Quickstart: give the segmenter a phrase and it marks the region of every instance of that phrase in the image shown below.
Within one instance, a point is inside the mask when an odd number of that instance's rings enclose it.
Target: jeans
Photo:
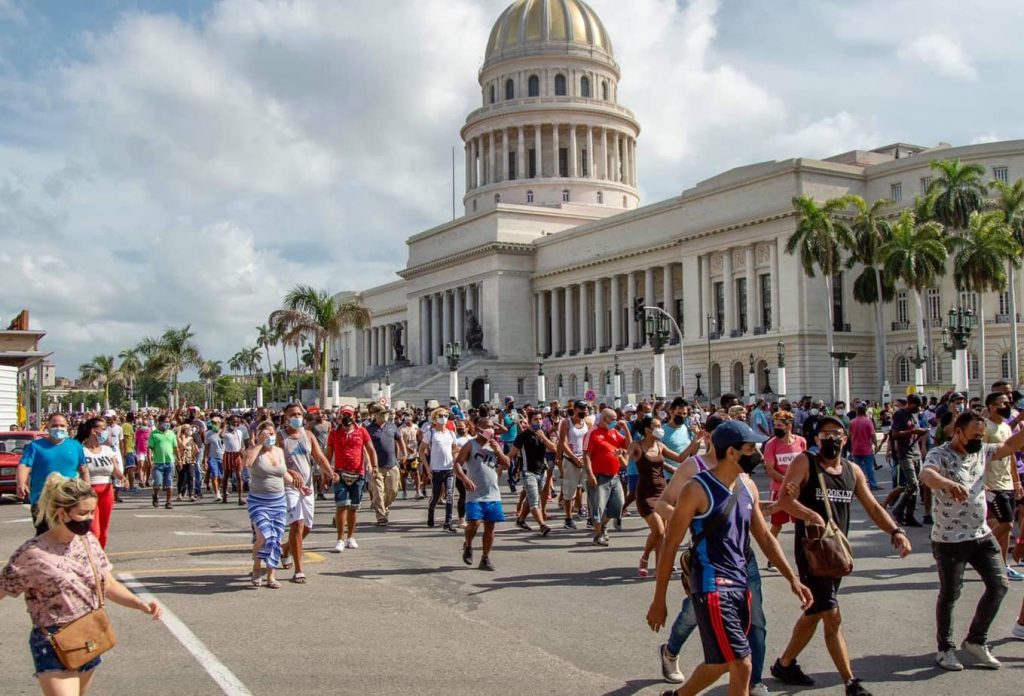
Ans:
[[[612,519],[620,517],[624,501],[623,487],[618,476],[596,475],[597,484],[594,488],[587,491],[591,517],[595,525],[601,524],[603,518]]]
[[[527,470],[523,472],[522,482],[526,493],[527,504],[530,510],[540,507],[540,492],[543,486],[543,474],[534,473]]]
[[[450,524],[452,519],[455,475],[452,470],[446,470],[436,471],[431,471],[432,491],[432,496],[428,505],[428,519],[431,523],[434,518],[434,512],[441,495],[442,489],[446,492],[445,515],[445,524]]]
[[[862,470],[869,484],[869,486],[873,488],[878,486],[875,475],[875,459],[874,455],[853,455],[852,459]]]
[[[899,480],[902,487],[911,491],[916,492],[918,485],[918,475],[920,468],[920,460],[915,458],[899,458],[898,463]]]
[[[201,459],[193,465],[194,469],[194,494],[197,496],[201,495],[203,488],[203,480],[204,476],[201,464],[198,462],[203,460]]]
[[[193,489],[194,463],[185,463],[178,469],[177,484],[178,495],[183,497],[193,495]]]
[[[751,628],[748,638],[751,647],[752,669],[750,686],[761,682],[766,652],[766,619],[763,608],[762,582],[756,558],[751,552],[747,564],[748,588],[751,594]],[[691,599],[687,596],[683,601],[681,610],[673,624],[667,642],[667,653],[678,656],[686,640],[697,627],[697,622]]]
[[[1008,590],[1000,549],[993,536],[989,535],[981,539],[952,543],[932,542],[933,555],[936,560],[939,574],[939,592],[936,604],[936,638],[939,652],[955,648],[952,638],[952,617],[954,606],[960,595],[965,567],[969,563],[981,576],[985,589],[978,603],[967,636],[967,641],[976,644],[986,644],[988,631]]]

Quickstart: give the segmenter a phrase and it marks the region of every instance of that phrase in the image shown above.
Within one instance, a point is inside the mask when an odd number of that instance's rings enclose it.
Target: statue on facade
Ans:
[[[468,351],[483,352],[483,329],[472,310],[466,310],[465,315],[465,344]]]
[[[395,355],[395,362],[402,362],[406,359],[404,353],[405,347],[402,342],[403,327],[400,323],[393,328],[393,338],[392,345]]]

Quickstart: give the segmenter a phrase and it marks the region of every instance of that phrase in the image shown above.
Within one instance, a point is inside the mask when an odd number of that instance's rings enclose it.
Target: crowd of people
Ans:
[[[37,535],[19,548],[0,575],[0,597],[24,594],[34,626],[29,642],[44,691],[63,678],[85,689],[96,662],[72,671],[57,662],[46,636],[91,608],[90,598],[101,584],[112,601],[160,616],[159,606],[144,604],[110,577],[105,551],[117,502],[127,495],[148,495],[155,508],[207,500],[246,507],[253,534],[251,583],[254,587],[281,588],[278,571],[291,569],[291,582],[304,585],[303,543],[313,526],[315,507],[333,502],[336,554],[358,549],[359,513],[366,500],[378,527],[387,527],[396,499],[424,501],[425,525],[462,538],[462,560],[484,572],[495,571],[495,530],[505,519],[502,486],[513,496],[515,527],[542,536],[586,533],[594,546],[607,548],[633,507],[648,529],[635,573],[648,578],[653,559],[656,581],[646,621],[654,631],[668,625],[667,588],[673,575],[683,575],[688,595],[658,651],[662,676],[683,694],[696,694],[728,674],[730,696],[764,696],[767,634],[759,567],[750,545],[753,538],[768,559],[764,572],[777,572],[788,581],[802,612],[769,671],[783,685],[813,685],[796,660],[821,625],[826,646],[849,696],[870,695],[852,668],[841,626],[839,591],[843,572],[825,574],[816,559],[823,540],[846,539],[854,498],[902,558],[913,551],[904,527],[928,525],[939,578],[935,662],[945,670],[963,670],[960,656],[985,669],[1001,666],[988,649],[988,631],[1011,582],[1024,579],[1012,565],[1024,556],[1022,397],[1008,383],[998,381],[984,400],[953,393],[929,400],[913,394],[881,407],[867,402],[825,404],[810,398],[743,404],[729,393],[712,406],[679,398],[613,406],[572,399],[519,407],[511,396],[500,406],[429,402],[423,407],[372,404],[324,411],[294,403],[279,409],[215,412],[199,410],[49,414],[43,437],[26,446],[17,470],[18,496],[28,501]],[[968,563],[980,574],[986,588],[959,653],[953,640],[952,613]],[[681,648],[696,627],[700,634],[705,660],[686,679],[677,662]],[[887,497],[878,501],[880,461],[888,461],[892,479]],[[778,534],[793,524],[793,554],[784,553]],[[1010,636],[1024,640],[1024,605]],[[753,475],[763,465],[768,492],[764,498]]]

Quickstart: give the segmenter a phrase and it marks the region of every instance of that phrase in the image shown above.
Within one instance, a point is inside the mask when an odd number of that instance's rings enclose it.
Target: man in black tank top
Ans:
[[[844,534],[848,533],[850,504],[855,496],[879,529],[890,535],[893,545],[904,558],[911,552],[911,545],[905,533],[874,498],[859,467],[842,459],[841,452],[846,442],[845,426],[841,420],[833,416],[824,416],[817,423],[815,436],[820,454],[803,453],[791,462],[780,492],[780,506],[795,519],[795,556],[801,582],[811,589],[815,600],[795,624],[787,649],[771,668],[772,675],[787,685],[811,686],[815,682],[803,672],[795,660],[814,635],[819,622],[823,622],[827,647],[846,688],[846,696],[872,696],[854,676],[841,624],[841,617],[837,596],[840,583],[838,579],[816,577],[810,573],[802,545],[807,525],[825,526],[829,516],[825,501],[826,494],[831,507],[832,519]],[[821,490],[819,471],[824,479],[826,491]]]

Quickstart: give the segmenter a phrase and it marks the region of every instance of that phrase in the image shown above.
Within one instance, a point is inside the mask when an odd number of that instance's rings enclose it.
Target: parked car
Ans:
[[[16,469],[25,446],[33,440],[46,437],[46,433],[30,431],[0,431],[0,495],[8,494],[12,496],[16,495]]]

